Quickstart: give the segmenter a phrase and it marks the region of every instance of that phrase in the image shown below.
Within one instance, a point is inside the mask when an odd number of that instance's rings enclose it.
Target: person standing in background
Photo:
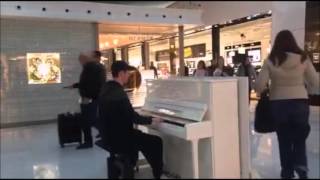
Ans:
[[[303,179],[307,178],[308,166],[307,168],[306,140],[310,132],[309,117],[308,93],[305,85],[312,86],[319,90],[319,77],[311,61],[306,54],[297,44],[292,33],[288,30],[283,30],[277,34],[270,55],[264,64],[256,82],[256,90],[259,95],[266,90],[269,80],[271,80],[270,90],[269,88],[270,96],[272,117],[276,123],[276,131],[279,143],[281,167],[281,178],[288,179],[294,178],[294,170],[299,176],[299,178]]]
[[[79,82],[67,87],[71,89],[74,88],[79,88],[79,93],[81,97],[80,101],[81,115],[81,128],[84,135],[84,143],[77,147],[77,149],[93,148],[93,143],[91,131],[91,126],[97,122],[98,114],[98,106],[97,99],[100,93],[102,86],[106,80],[106,70],[104,66],[100,63],[101,53],[98,51],[93,51],[86,55],[81,53],[79,57],[79,61],[83,68],[81,73]]]
[[[225,68],[224,63],[225,62],[223,57],[221,56],[220,56],[217,61],[217,64],[214,71],[213,72],[213,76],[230,76],[225,72]]]
[[[207,68],[208,76],[213,76],[213,74],[215,70],[217,65],[216,60],[211,60],[211,65]]]
[[[184,66],[185,69],[184,76],[189,76],[189,69],[187,65]]]
[[[150,70],[151,68],[154,72],[154,78],[157,79],[158,79],[158,72],[156,67],[155,67],[153,62],[151,62],[150,66]]]
[[[194,72],[194,76],[197,77],[203,77],[208,75],[206,68],[205,62],[202,60],[200,60],[197,65],[197,68]]]
[[[254,86],[255,81],[257,77],[256,72],[249,59],[250,58],[246,56],[241,62],[241,65],[240,65],[236,75],[242,77],[248,77],[248,82],[249,88],[248,86],[249,94],[249,102],[250,104],[250,99],[251,91]]]

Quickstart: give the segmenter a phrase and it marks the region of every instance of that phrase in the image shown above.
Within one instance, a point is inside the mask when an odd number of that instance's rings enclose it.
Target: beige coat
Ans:
[[[270,60],[266,60],[260,72],[256,82],[256,92],[259,94],[265,90],[270,79],[271,80],[270,91],[270,100],[293,99],[308,99],[308,93],[306,87],[306,85],[318,90],[319,92],[319,76],[309,58],[301,64],[301,55],[292,53],[287,53],[287,60],[280,66],[274,66]]]

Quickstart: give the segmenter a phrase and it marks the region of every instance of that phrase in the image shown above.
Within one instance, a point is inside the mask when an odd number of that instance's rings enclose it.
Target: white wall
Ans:
[[[273,44],[273,42],[277,33],[282,30],[285,29],[291,30],[301,48],[305,47],[304,46],[305,30],[305,20],[306,2],[304,1],[299,2],[301,1],[282,2],[278,1],[279,2],[273,2],[272,5],[272,34],[271,39],[272,39],[271,43]]]
[[[96,31],[97,27],[94,23],[72,22],[64,22],[37,20],[8,19],[1,17],[1,21],[0,32],[1,36],[0,41],[1,45],[0,88],[1,93],[0,102],[0,124],[21,123],[35,121],[52,120],[56,118],[59,113],[70,111],[80,111],[78,100],[79,96],[77,90],[70,90],[62,89],[62,87],[73,84],[79,80],[79,76],[82,68],[77,59],[80,52],[92,50],[96,48]],[[61,71],[61,83],[57,84],[28,84],[26,53],[47,53],[55,52],[60,53]]]

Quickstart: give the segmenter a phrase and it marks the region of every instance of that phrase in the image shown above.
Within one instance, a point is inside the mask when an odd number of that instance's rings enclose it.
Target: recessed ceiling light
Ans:
[[[118,39],[114,39],[113,42],[114,45],[117,45],[119,40]]]

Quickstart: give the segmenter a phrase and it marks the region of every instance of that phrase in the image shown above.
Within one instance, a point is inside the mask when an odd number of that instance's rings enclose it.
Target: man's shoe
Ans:
[[[93,146],[93,145],[89,143],[85,143],[80,145],[75,149],[86,149],[94,147]]]
[[[307,176],[308,169],[305,167],[299,166],[301,167],[296,167],[295,170],[299,177],[299,179],[308,179],[308,174]]]

